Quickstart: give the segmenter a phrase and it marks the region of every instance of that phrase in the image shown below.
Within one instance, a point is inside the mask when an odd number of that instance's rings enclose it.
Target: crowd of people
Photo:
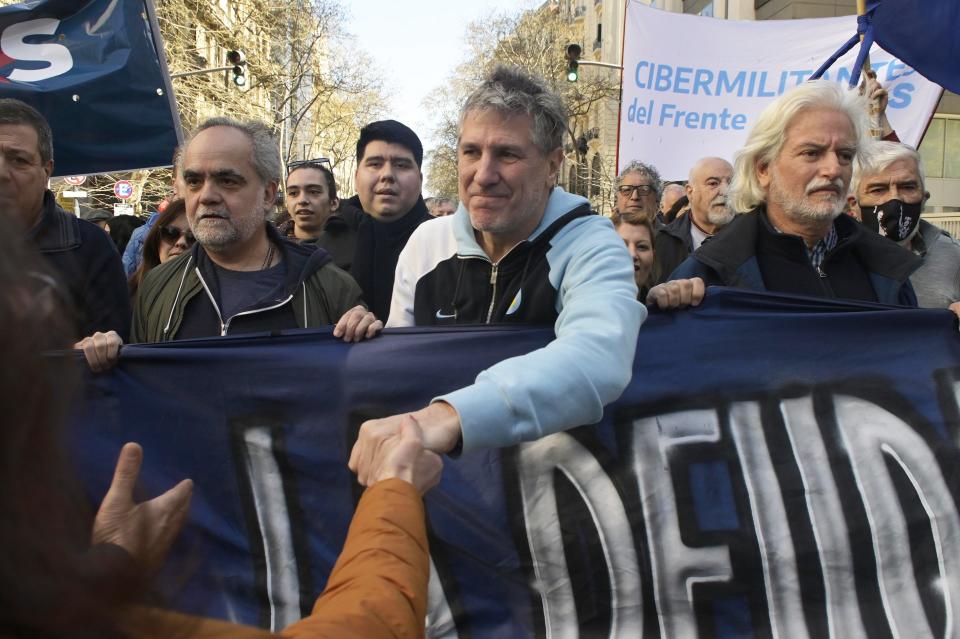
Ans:
[[[757,121],[736,158],[703,157],[692,165],[687,183],[663,183],[652,158],[639,158],[625,166],[617,179],[613,220],[593,213],[589,200],[557,187],[567,123],[563,102],[540,78],[499,66],[472,93],[460,110],[458,150],[459,204],[441,197],[427,203],[421,196],[423,149],[417,134],[400,122],[385,120],[365,125],[356,144],[356,196],[341,200],[329,165],[310,160],[282,166],[278,144],[267,125],[218,117],[198,125],[175,154],[174,200],[131,236],[122,259],[104,231],[60,209],[46,185],[54,165],[51,130],[39,111],[14,100],[0,100],[0,194],[7,251],[0,251],[4,335],[14,354],[4,366],[4,402],[22,407],[7,435],[4,487],[12,514],[0,528],[12,547],[26,548],[21,561],[0,569],[5,590],[24,569],[37,575],[4,612],[5,624],[29,636],[33,627],[50,636],[120,636],[133,630],[157,637],[178,624],[191,636],[262,636],[258,631],[161,614],[137,616],[131,607],[184,519],[192,487],[187,481],[151,501],[136,505],[130,496],[143,454],[135,444],[121,450],[114,482],[92,524],[94,548],[80,554],[81,530],[56,529],[55,514],[33,508],[14,492],[25,446],[34,460],[63,454],[53,426],[62,421],[69,390],[50,376],[62,366],[39,351],[73,344],[96,373],[117,365],[123,345],[326,326],[347,343],[373,338],[385,327],[502,323],[553,326],[555,339],[542,349],[488,367],[470,384],[413,411],[363,423],[348,464],[367,488],[340,560],[312,616],[285,632],[291,636],[415,636],[423,632],[428,563],[421,494],[440,479],[441,456],[508,446],[597,421],[630,381],[638,332],[650,308],[677,309],[700,303],[709,284],[905,306],[959,309],[960,243],[919,217],[926,197],[922,162],[915,150],[894,140],[875,142],[867,137],[867,97],[885,99],[880,85],[868,87],[866,97],[824,81],[811,81],[774,100]],[[41,615],[48,580],[59,582],[57,595],[97,604]],[[26,532],[47,526],[64,547],[55,552]],[[281,186],[288,220],[279,226],[271,222]],[[65,478],[44,477],[37,486],[54,493]],[[387,508],[405,513],[399,523],[378,516]],[[21,359],[37,374],[24,379]],[[87,623],[92,632],[70,632]]]

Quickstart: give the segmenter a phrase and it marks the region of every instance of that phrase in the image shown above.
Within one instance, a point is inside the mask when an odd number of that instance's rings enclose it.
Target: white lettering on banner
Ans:
[[[954,636],[957,616],[960,612],[960,518],[936,459],[926,443],[911,426],[882,408],[861,399],[841,395],[834,398],[837,421],[855,473],[858,488],[863,498],[871,524],[883,599],[890,625],[897,637],[933,636],[920,596],[911,558],[911,546],[904,514],[897,501],[890,498],[896,492],[884,458],[890,459],[907,476],[929,519],[938,563],[939,587],[946,605],[946,625],[944,636]]]
[[[856,16],[802,20],[772,20],[750,21],[722,20],[675,13],[650,7],[638,0],[627,0],[625,23],[618,165],[621,169],[632,160],[652,161],[665,179],[686,179],[690,167],[703,156],[719,156],[732,160],[763,108],[781,94],[804,82],[856,31]],[[943,90],[876,45],[871,50],[871,64],[889,94],[888,116],[900,139],[917,147]],[[823,78],[848,85],[857,48],[837,60]],[[676,46],[679,37],[684,46]]]
[[[21,22],[7,27],[0,36],[0,47],[5,55],[17,61],[46,62],[49,66],[38,69],[15,69],[7,76],[9,80],[20,82],[36,82],[49,79],[67,73],[73,66],[72,56],[68,48],[60,44],[52,43],[33,44],[25,42],[26,37],[38,35],[53,35],[60,23],[58,19],[44,18]]]
[[[454,619],[435,564],[431,556],[429,565],[430,571],[428,586],[428,599],[426,628],[425,635],[433,639],[456,639],[458,635]]]
[[[689,444],[718,442],[720,435],[716,412],[709,410],[683,412],[636,420],[633,425],[634,453],[633,466],[638,480],[649,544],[658,617],[662,637],[694,637],[697,631],[692,584],[698,582],[730,580],[732,573],[728,549],[724,546],[689,548],[681,539],[674,488],[669,469],[670,450]]]
[[[877,632],[895,637],[954,635],[960,613],[960,514],[931,441],[924,440],[922,423],[912,424],[877,403],[847,394],[819,395],[812,393],[796,397],[735,402],[712,409],[683,410],[625,421],[632,444],[621,465],[608,469],[574,436],[563,432],[519,447],[516,466],[535,590],[543,602],[547,637],[574,636],[578,629],[576,596],[564,552],[554,476],[557,469],[571,481],[588,507],[610,571],[613,636],[642,636],[644,614],[655,615],[662,637],[694,637],[709,627],[709,603],[730,595],[746,597],[752,615],[767,615],[773,638],[827,636],[839,639],[862,639]],[[690,502],[692,486],[675,483],[690,481],[689,468],[717,459],[725,460],[732,484],[738,517],[727,524],[719,544],[706,521],[682,519],[678,504]],[[635,547],[648,553],[655,610],[642,610],[642,570]],[[632,492],[619,493],[609,472],[636,483],[638,504],[623,502]],[[627,509],[642,508],[644,533],[630,527]],[[960,383],[948,382],[960,406]],[[783,422],[768,423],[763,415],[779,415]],[[697,591],[696,584],[713,583],[709,590]],[[813,559],[819,566],[800,565]],[[752,565],[750,553],[760,555]],[[762,588],[757,575],[762,566]]]
[[[802,478],[807,507],[813,528],[824,577],[826,614],[830,636],[854,639],[867,638],[860,614],[848,531],[842,502],[831,472],[830,457],[820,433],[815,416],[812,397],[806,396],[801,398],[785,400],[780,403],[780,410]]]
[[[266,563],[266,581],[267,593],[270,604],[270,630],[277,632],[301,618],[298,570],[282,475],[273,451],[273,440],[269,427],[253,427],[244,431],[245,459],[257,518],[263,543],[263,550]]]
[[[730,409],[730,426],[742,466],[761,554],[771,627],[774,639],[808,635],[798,580],[796,556],[779,484],[765,438],[759,403],[736,403]]]
[[[527,536],[536,578],[536,588],[542,599],[548,636],[556,638],[577,636],[578,626],[572,588],[564,553],[553,477],[555,470],[560,470],[577,490],[590,513],[598,533],[609,575],[611,594],[611,637],[631,638],[641,636],[643,615],[639,571],[633,536],[623,502],[614,485],[594,456],[571,436],[565,433],[558,433],[531,443],[521,445],[517,463]]]

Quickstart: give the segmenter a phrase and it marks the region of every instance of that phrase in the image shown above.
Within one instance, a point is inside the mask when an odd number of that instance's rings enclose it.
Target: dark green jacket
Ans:
[[[284,287],[279,299],[264,300],[229,318],[223,318],[215,302],[217,281],[212,262],[198,242],[190,251],[151,270],[143,280],[135,301],[131,343],[159,342],[194,337],[277,330],[295,327],[322,327],[334,324],[349,309],[362,304],[360,287],[348,274],[335,266],[326,252],[314,246],[295,244],[284,239],[269,225],[269,237],[280,248],[286,268]],[[186,321],[192,334],[181,334]]]

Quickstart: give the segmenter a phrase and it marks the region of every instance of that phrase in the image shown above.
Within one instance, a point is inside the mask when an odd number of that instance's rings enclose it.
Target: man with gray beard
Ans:
[[[838,298],[916,306],[916,298],[908,278],[921,261],[909,251],[877,235],[848,216],[842,214],[855,158],[859,156],[866,125],[867,108],[862,97],[828,81],[811,81],[797,87],[774,101],[762,112],[737,157],[727,203],[738,214],[723,233],[701,247],[675,270],[669,281],[653,288],[646,301],[666,309],[699,304],[706,285],[720,285],[829,298]]]
[[[733,173],[733,167],[724,159],[713,157],[699,159],[691,169],[685,189],[690,207],[690,214],[678,218],[671,223],[658,229],[654,240],[657,282],[665,282],[678,266],[708,238],[716,234],[732,220],[734,213],[727,205],[727,193]]]

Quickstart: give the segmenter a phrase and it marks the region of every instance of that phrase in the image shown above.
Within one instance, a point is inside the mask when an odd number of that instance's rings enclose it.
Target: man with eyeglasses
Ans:
[[[130,327],[130,308],[125,277],[118,253],[110,237],[94,224],[67,213],[57,205],[54,195],[46,186],[54,166],[52,132],[45,118],[31,106],[14,99],[0,99],[0,211],[15,221],[44,257],[54,273],[63,292],[72,304],[76,339],[99,332],[115,331],[121,337],[127,335]]]
[[[690,171],[685,189],[691,211],[657,230],[654,243],[659,282],[666,281],[671,273],[693,252],[697,250],[706,239],[712,237],[733,219],[734,213],[727,205],[726,196],[733,173],[733,166],[723,158],[709,157],[698,160]]]
[[[347,271],[352,267],[358,229],[362,219],[362,213],[352,207],[341,207],[334,176],[325,159],[296,162],[288,164],[284,202],[287,211],[291,219],[280,230],[285,236],[301,243],[315,244],[328,252],[337,266]]]
[[[616,208],[619,213],[629,218],[645,217],[653,223],[657,213],[661,192],[661,180],[658,171],[651,165],[636,161],[632,161],[621,172],[616,181]]]

